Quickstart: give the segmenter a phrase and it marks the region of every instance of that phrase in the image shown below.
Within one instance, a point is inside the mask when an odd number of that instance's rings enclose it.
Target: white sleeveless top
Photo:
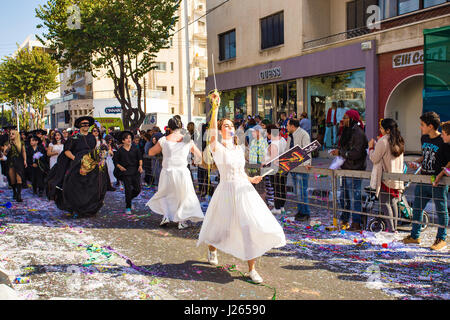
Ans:
[[[53,143],[51,143],[50,142],[49,147],[52,147],[52,151],[54,152],[58,152],[58,155],[51,156],[50,159],[50,169],[56,164],[58,156],[60,155],[64,148],[64,145],[62,144],[53,145]]]
[[[167,141],[166,137],[162,137],[158,142],[161,146],[162,149],[163,159],[162,165],[163,169],[183,168],[187,168],[188,162],[188,157],[194,141],[190,140],[188,143],[181,141],[183,142],[179,142]]]

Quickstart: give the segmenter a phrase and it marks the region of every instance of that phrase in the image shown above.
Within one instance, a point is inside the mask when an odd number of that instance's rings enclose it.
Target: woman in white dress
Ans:
[[[229,119],[223,119],[217,122],[217,112],[213,112],[213,117],[211,121],[211,140],[210,147],[220,174],[220,182],[215,191],[210,203],[201,229],[197,246],[203,243],[209,244],[208,257],[209,264],[218,265],[217,248],[241,260],[248,261],[249,275],[254,283],[263,283],[262,279],[255,269],[256,258],[273,248],[278,248],[286,245],[286,239],[282,228],[258,193],[252,184],[257,184],[262,181],[262,176],[248,177],[245,171],[245,165],[244,148],[238,144],[238,140],[234,133],[234,125]],[[217,127],[220,131],[222,142],[217,141],[218,133]]]
[[[58,131],[55,131],[53,135],[52,141],[49,145],[49,147],[47,151],[47,156],[50,157],[50,170],[56,163],[59,155],[60,155],[64,148],[64,142],[62,134]]]
[[[162,137],[149,151],[148,155],[152,157],[162,152],[163,156],[162,168],[159,181],[157,193],[148,201],[147,206],[154,212],[163,216],[161,226],[167,225],[170,221],[177,222],[180,230],[188,227],[186,221],[189,220],[194,222],[203,221],[204,215],[197,197],[188,167],[188,156],[190,152],[196,155],[197,158],[203,156],[189,136],[181,134],[182,124],[180,119],[175,117],[169,120],[168,126],[172,133],[166,137]]]
[[[117,183],[117,179],[114,175],[114,170],[115,166],[113,162],[113,158],[116,151],[117,151],[117,147],[115,146],[114,139],[111,135],[106,135],[105,138],[106,145],[108,146],[108,154],[106,160],[107,165],[108,169],[108,172],[111,184],[113,185]]]

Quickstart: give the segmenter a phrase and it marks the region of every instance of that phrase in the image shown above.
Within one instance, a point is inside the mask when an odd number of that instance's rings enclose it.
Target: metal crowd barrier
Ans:
[[[358,214],[363,217],[363,224],[366,226],[374,220],[383,221],[387,224],[388,216],[383,215],[383,211],[382,204],[369,193],[363,189],[370,184],[371,171],[341,170],[333,170],[314,167],[310,169],[302,166],[293,170],[293,173],[304,174],[308,174],[308,185],[307,190],[308,202],[302,201],[294,192],[291,173],[287,174],[286,191],[286,197],[282,198],[272,195],[265,201],[270,203],[269,207],[273,207],[272,202],[277,199],[286,201],[287,205],[295,206],[299,204],[309,205],[311,212],[311,217],[316,220],[322,217],[330,220],[334,220],[338,221],[342,213],[346,212],[353,215]],[[417,184],[420,184],[428,186],[432,185],[430,176],[407,174],[399,174],[383,173],[382,180],[387,180],[402,181],[407,187],[403,193],[407,207],[402,209],[408,210],[410,218],[402,217],[402,212],[399,211],[398,216],[391,219],[397,224],[400,222],[415,223],[424,225],[424,221],[412,220],[412,216],[414,200],[414,190]],[[220,178],[218,172],[214,170],[209,172],[209,182],[204,183],[198,182],[198,166],[190,166],[192,172],[194,177],[194,185],[198,188],[203,187],[203,191],[209,188],[210,196],[219,182]],[[354,200],[355,190],[347,190],[342,185],[343,178],[354,180],[357,179],[361,180],[360,197]],[[427,213],[428,221],[425,221],[427,226],[440,227],[450,228],[435,222],[438,220],[437,214],[443,214],[428,209],[432,201],[430,201],[426,209]],[[350,200],[353,209],[347,209],[343,207],[341,201],[342,193],[342,192],[349,191],[350,199],[344,198],[344,200]],[[450,185],[450,177],[443,177],[438,186],[446,186]],[[261,168],[257,165],[246,164],[247,174],[250,169]],[[355,210],[354,205],[355,201],[360,203],[361,210]],[[422,201],[434,200],[427,197],[420,195]],[[368,202],[373,202],[370,208],[366,207]],[[268,175],[265,180],[266,182],[266,189],[269,181]],[[447,198],[446,207],[450,203]],[[384,192],[380,191],[380,196]]]

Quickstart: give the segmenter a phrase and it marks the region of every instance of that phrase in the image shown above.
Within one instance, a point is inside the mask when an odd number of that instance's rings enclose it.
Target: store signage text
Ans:
[[[122,112],[122,108],[117,106],[113,107],[109,107],[105,108],[105,113],[108,114],[120,114]]]
[[[417,50],[419,51],[408,52],[396,55],[393,56],[393,68],[398,68],[410,66],[423,64],[424,62],[424,51],[422,50]]]
[[[279,78],[282,76],[281,67],[277,67],[275,68],[269,69],[261,71],[259,74],[260,80],[263,81]]]

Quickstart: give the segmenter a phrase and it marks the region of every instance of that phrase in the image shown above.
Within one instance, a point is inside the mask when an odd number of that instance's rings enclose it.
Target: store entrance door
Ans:
[[[398,124],[401,133],[405,141],[405,153],[420,153],[421,147],[420,117],[422,113],[423,107],[422,93],[423,91],[423,75],[417,75],[403,81],[392,93],[386,105],[385,112],[385,118],[390,118],[395,120]]]
[[[326,96],[311,96],[311,141],[318,140],[323,146],[324,144],[325,131],[326,125],[325,127],[326,116],[325,112],[326,106]]]

